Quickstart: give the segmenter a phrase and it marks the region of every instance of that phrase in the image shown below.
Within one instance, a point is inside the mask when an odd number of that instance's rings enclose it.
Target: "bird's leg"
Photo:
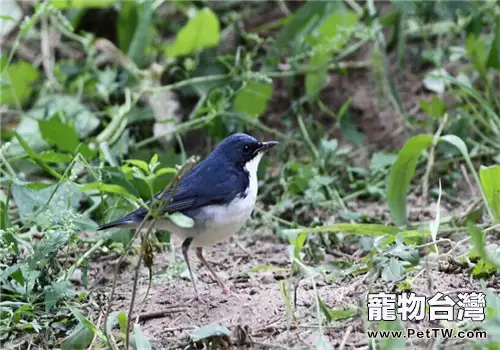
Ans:
[[[210,265],[206,260],[203,255],[202,248],[197,246],[196,251],[197,256],[208,269],[214,278],[221,288],[222,289],[222,293],[223,295],[227,295],[229,294],[229,290],[228,288],[220,279]]]
[[[196,299],[201,300],[198,293],[195,281],[190,264],[188,254],[189,247],[193,240],[193,238],[188,238],[183,241],[182,246],[182,252],[188,268],[189,273],[195,293]]]

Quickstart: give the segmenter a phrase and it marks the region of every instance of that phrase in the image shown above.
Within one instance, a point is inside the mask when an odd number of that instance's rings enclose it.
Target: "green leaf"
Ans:
[[[8,209],[6,203],[5,203],[2,201],[0,201],[0,229],[3,230],[11,226],[11,222],[8,213]]]
[[[489,205],[489,202],[481,185],[481,182],[473,165],[467,149],[466,145],[462,139],[455,135],[446,135],[439,138],[441,139],[439,140],[447,142],[451,144],[457,148],[462,154],[473,176],[476,183],[479,187],[480,191],[484,204],[488,211],[491,220],[495,221],[493,212]]]
[[[57,146],[61,150],[69,152],[74,153],[80,141],[78,136],[75,131],[70,125],[61,123],[60,118],[56,115],[48,120],[39,120],[38,122],[42,137],[49,143]]]
[[[127,191],[126,189],[119,185],[113,184],[105,184],[101,182],[94,182],[83,185],[79,185],[79,189],[83,192],[95,190],[100,191],[105,193],[121,195],[122,196],[130,199],[137,202],[139,199],[135,196]]]
[[[185,228],[190,228],[194,226],[194,220],[191,218],[179,212],[175,212],[173,213],[168,215],[168,218],[175,224],[180,227]]]
[[[396,161],[393,165],[390,173],[387,191],[387,199],[390,211],[394,222],[399,226],[404,225],[406,221],[407,193],[409,185],[413,177],[418,160],[422,152],[431,146],[433,139],[433,135],[417,135],[408,140],[399,153]]]
[[[88,348],[92,341],[94,337],[94,332],[82,323],[78,323],[69,336],[65,338],[61,344],[61,350],[83,350]]]
[[[65,281],[52,283],[45,291],[45,308],[47,312],[53,307],[57,304],[57,302],[61,300],[66,297],[74,294],[70,281],[66,280]]]
[[[402,264],[402,262],[395,258],[390,258],[388,264],[384,266],[383,270],[382,271],[382,276],[381,276],[383,280],[389,282],[393,282],[398,281],[403,277],[405,270]]]
[[[136,324],[135,323],[133,332],[131,338],[131,346],[133,350],[152,350],[152,347],[149,341],[142,333],[138,324]]]
[[[167,174],[173,174],[177,173],[177,170],[174,168],[161,168],[157,170],[156,169],[155,175],[158,177]]]
[[[446,110],[444,102],[439,97],[435,96],[433,96],[432,100],[429,102],[422,100],[419,102],[421,108],[430,116],[435,118],[439,118],[443,116]]]
[[[406,349],[405,339],[401,338],[383,338],[385,339],[380,339],[380,343],[379,348],[382,349],[393,350]],[[393,331],[404,330],[404,325],[399,319],[394,321],[380,321],[380,330],[390,331],[393,330]]]
[[[394,240],[398,233],[402,233],[403,238],[410,239],[422,238],[429,235],[429,230],[403,230],[397,227],[378,224],[360,224],[340,223],[342,224],[337,224],[312,228],[287,229],[280,231],[286,236],[293,238],[302,233],[312,233],[339,232],[345,235],[377,236],[391,236]]]
[[[59,179],[62,178],[62,175],[52,168],[39,156],[37,152],[31,148],[29,144],[21,137],[21,135],[16,132],[14,132],[16,139],[19,143],[22,148],[26,153],[29,157],[31,159],[34,161],[46,171],[53,176]]]
[[[149,173],[149,169],[148,165],[149,164],[144,161],[136,159],[129,159],[125,161],[126,164],[135,166],[139,168],[144,171],[145,175]]]
[[[493,68],[500,71],[500,14],[497,10],[496,18],[496,22],[493,40],[490,50],[488,58],[486,64],[487,68]]]
[[[148,0],[143,2],[140,8],[137,25],[135,29],[134,35],[127,52],[127,56],[139,67],[143,66],[146,50],[152,38],[151,31],[152,20],[154,12],[153,4],[153,0]]]
[[[126,334],[125,333],[127,322],[127,316],[125,312],[123,311],[115,311],[111,313],[110,314],[107,320],[106,327],[106,332],[107,334],[111,334],[112,329],[113,329],[117,322],[118,322],[122,334]]]
[[[487,200],[487,204],[490,208],[496,224],[500,221],[500,168],[499,164],[494,166],[488,167],[481,166],[479,173],[482,188]]]
[[[118,46],[122,52],[127,52],[132,41],[135,33],[138,21],[138,3],[135,1],[121,1],[121,6],[118,18],[117,29]]]
[[[268,84],[264,83],[253,82],[249,82],[245,87],[238,92],[235,98],[234,103],[234,111],[247,114],[252,116],[256,116],[262,114],[266,110],[269,99],[272,93],[272,86]]]
[[[374,153],[371,159],[370,166],[370,170],[373,171],[380,171],[388,167],[393,165],[397,159],[397,155],[388,153],[381,152],[377,152],[375,153]]]
[[[328,63],[330,58],[325,49],[317,49],[314,55],[309,62],[308,69],[314,71],[306,75],[305,84],[306,94],[309,100],[309,101],[313,101],[318,95],[322,88],[328,72]]]
[[[65,163],[70,162],[73,158],[71,155],[63,153],[59,153],[52,150],[48,150],[50,151],[45,151],[38,154],[38,158],[43,161],[49,163]]]
[[[445,69],[441,68],[442,69],[436,69],[431,71],[427,73],[423,81],[424,86],[431,91],[439,94],[443,94],[445,90],[446,86],[445,81],[445,77],[449,75]]]
[[[67,305],[68,308],[76,319],[82,324],[85,326],[95,334],[97,334],[99,338],[103,341],[106,341],[106,338],[102,331],[95,325],[84,316],[81,314],[79,310],[69,305]]]
[[[32,85],[39,77],[39,73],[32,63],[25,61],[17,61],[19,62],[12,63],[3,71],[0,77],[1,82],[0,89],[1,100],[2,104],[15,105],[17,100],[22,106],[32,94]]]
[[[219,21],[215,13],[207,7],[197,13],[179,32],[175,41],[174,44],[167,48],[166,52],[167,56],[178,56],[190,54],[201,49],[217,46],[220,39],[220,26]]]
[[[500,269],[500,260],[499,258],[488,253],[488,251],[486,248],[485,236],[483,231],[475,225],[472,221],[468,221],[468,230],[474,247],[479,257],[480,257],[486,262],[494,266],[498,272]]]
[[[212,337],[219,337],[230,336],[231,332],[226,327],[216,324],[210,324],[198,328],[193,331],[190,335],[193,341],[197,342],[198,341]]]
[[[57,9],[62,10],[72,9],[95,8],[99,8],[108,7],[114,4],[116,0],[49,0],[49,3]]]
[[[54,115],[59,115],[63,124],[73,123],[73,126],[80,139],[85,139],[99,126],[100,122],[98,118],[84,105],[78,101],[77,97],[66,95],[44,95],[39,98],[33,107],[27,114],[27,116],[22,118],[16,130],[33,149],[37,152],[48,149],[50,146],[42,137],[38,123],[38,121]],[[23,148],[15,139],[8,151],[9,156],[17,156],[23,154]]]
[[[354,311],[349,309],[339,308],[328,308],[318,294],[318,301],[320,308],[325,316],[328,322],[335,321],[337,321],[349,318],[355,315],[357,313]]]
[[[73,184],[65,182],[60,184],[41,189],[33,189],[28,187],[15,184],[12,185],[12,194],[19,210],[19,213],[22,220],[32,220],[43,209],[49,210],[52,222],[58,222],[62,215],[68,210],[75,209],[79,207],[81,199],[83,195]],[[43,220],[39,216],[38,221]]]
[[[309,63],[308,69],[314,71],[306,75],[306,95],[310,101],[314,100],[319,93],[328,74],[328,65],[332,54],[340,49],[347,41],[350,34],[350,30],[355,26],[358,20],[358,16],[354,12],[348,11],[337,11],[327,17],[309,39],[310,42],[314,43],[314,54]]]
[[[483,78],[486,77],[486,46],[484,41],[472,34],[467,37],[466,44],[466,49],[467,55],[474,67],[477,71]]]
[[[336,321],[338,321],[350,318],[356,315],[356,311],[351,309],[337,308],[333,308],[328,310],[331,320]]]

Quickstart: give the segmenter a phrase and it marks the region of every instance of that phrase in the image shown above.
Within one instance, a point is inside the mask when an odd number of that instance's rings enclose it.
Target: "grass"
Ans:
[[[231,346],[326,349],[365,346],[376,349],[470,346],[492,349],[500,346],[498,331],[500,251],[499,247],[500,99],[500,9],[494,1],[408,1],[383,4],[373,1],[246,2],[86,1],[42,1],[34,6],[7,1],[20,10],[0,17],[6,39],[0,59],[1,82],[0,215],[0,342],[9,347],[51,349],[120,348],[222,348]],[[255,245],[240,246],[253,260],[268,239],[291,253],[285,263],[273,264],[275,256],[260,256],[266,262],[246,270],[233,261],[240,276],[278,275],[262,294],[247,294],[261,304],[277,292],[272,304],[281,311],[273,336],[262,337],[258,319],[235,325],[203,322],[201,315],[181,330],[181,337],[164,331],[161,339],[151,335],[153,317],[168,317],[169,307],[154,315],[140,312],[155,295],[157,279],[165,277],[168,285],[181,285],[186,266],[174,262],[161,274],[155,270],[172,248],[168,232],[114,230],[95,234],[98,224],[115,219],[152,198],[153,194],[176,184],[195,161],[191,156],[205,156],[223,137],[242,130],[261,139],[278,139],[281,145],[261,163],[259,197],[248,231],[265,233],[242,239]],[[365,295],[371,291],[457,294],[463,286],[486,295],[485,321],[368,322]],[[371,339],[367,331],[408,329],[414,327],[487,331],[487,340],[435,340]],[[124,274],[134,281],[126,306],[118,302],[115,292],[125,287]],[[115,259],[109,278],[100,278],[97,267],[107,258]],[[139,286],[144,276],[143,263],[149,275],[145,294]],[[188,226],[188,219],[180,215],[172,219]],[[280,337],[286,331],[294,335],[293,340]],[[179,305],[171,310],[196,310]]]

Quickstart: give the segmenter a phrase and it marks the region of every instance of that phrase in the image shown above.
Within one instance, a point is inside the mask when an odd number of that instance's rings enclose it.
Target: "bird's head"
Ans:
[[[275,146],[279,142],[275,141],[261,142],[249,135],[242,133],[237,133],[228,137],[221,142],[214,151],[214,156],[222,157],[239,167],[245,167],[249,170],[248,164],[254,164],[255,169],[257,167],[265,151]]]

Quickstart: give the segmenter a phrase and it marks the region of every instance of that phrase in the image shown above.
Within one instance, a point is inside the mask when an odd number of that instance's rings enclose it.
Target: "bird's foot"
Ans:
[[[232,294],[232,293],[229,288],[225,285],[223,284],[221,287],[221,294],[224,296],[228,296]]]

